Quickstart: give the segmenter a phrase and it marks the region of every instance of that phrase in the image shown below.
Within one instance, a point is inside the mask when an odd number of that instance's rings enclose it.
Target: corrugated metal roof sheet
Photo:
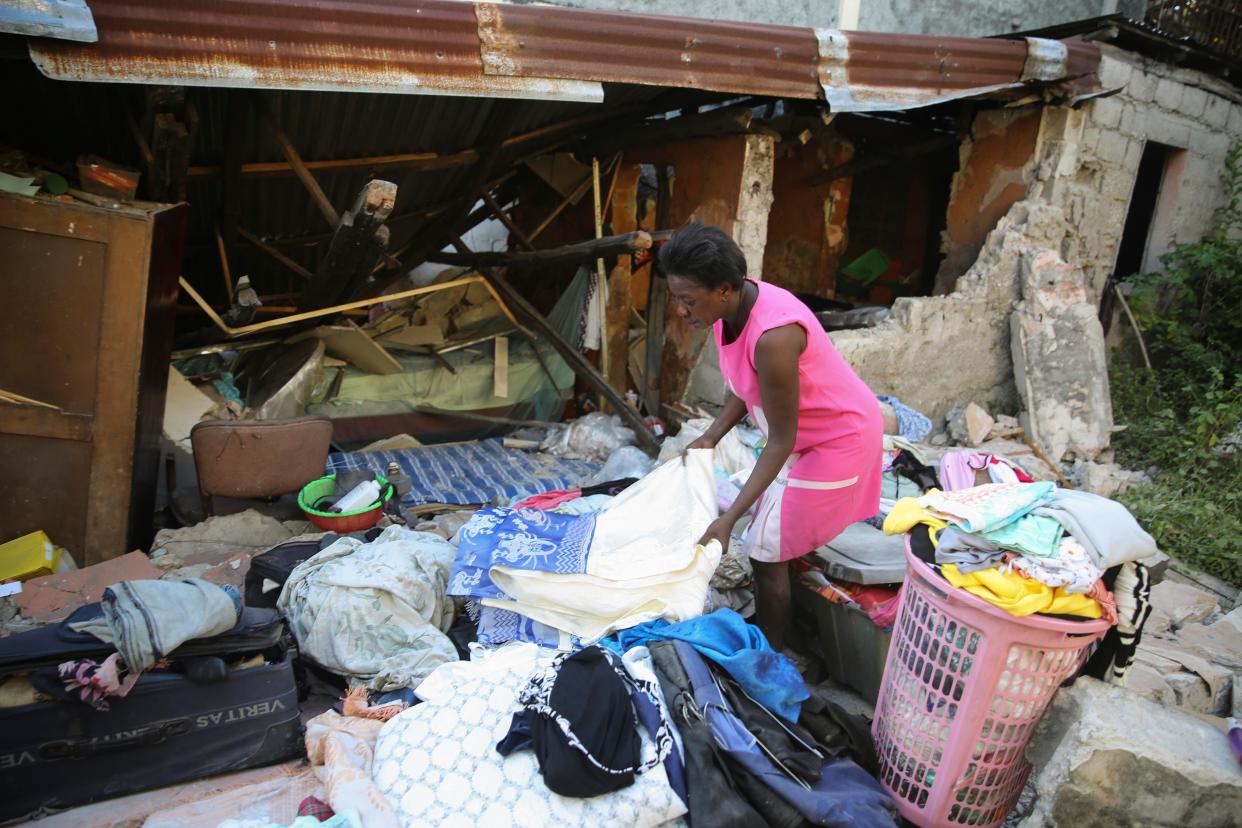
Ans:
[[[427,0],[324,0],[311,4],[267,0],[92,0],[100,43],[89,46],[52,41],[31,41],[31,56],[44,73],[55,79],[313,90],[393,92],[601,101],[601,82],[689,88],[728,93],[811,99],[826,95],[831,107],[842,112],[909,108],[1034,82],[1056,82],[1093,74],[1100,58],[1093,44],[850,32],[554,7]]]
[[[821,29],[816,31],[820,57],[820,80],[830,108],[835,111],[869,111],[904,110],[1016,87],[1026,83],[1050,83],[1094,75],[1100,60],[1097,46],[1079,41],[1071,45],[1059,41],[1034,38],[1016,40],[889,34]]]
[[[312,4],[270,0],[90,0],[100,38],[94,46],[32,41],[29,46],[33,61],[47,75],[53,79],[209,86],[553,99],[600,102],[604,95],[598,82],[526,77],[500,78],[484,75],[474,5],[442,0],[396,4],[382,0],[329,0]]]
[[[479,34],[485,71],[492,77],[538,77],[623,82],[799,98],[817,98],[816,41],[809,28],[748,24],[699,18],[670,17],[520,5],[482,3],[478,5]]]

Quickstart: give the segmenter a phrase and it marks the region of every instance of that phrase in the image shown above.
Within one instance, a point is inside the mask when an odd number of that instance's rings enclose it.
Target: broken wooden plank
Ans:
[[[427,261],[445,264],[478,267],[501,267],[534,264],[540,265],[563,264],[587,262],[599,258],[649,249],[652,243],[652,236],[642,230],[544,250],[529,251],[452,253],[438,252],[427,257]]]
[[[505,227],[516,241],[519,246],[528,251],[535,249],[529,238],[512,220],[502,207],[488,191],[483,194],[483,199],[492,213]]]
[[[308,282],[313,280],[314,276],[312,272],[277,249],[268,244],[254,234],[239,225],[235,225],[236,233],[257,248]]]
[[[598,314],[604,329],[601,333],[600,339],[599,360],[601,371],[606,378],[611,376],[611,360],[606,325],[608,286],[604,260],[601,255],[595,259],[597,289],[592,293],[592,298],[598,307]],[[597,241],[603,237],[603,225],[600,168],[597,156],[592,158],[593,213],[595,237]],[[601,399],[601,408],[606,410]]]
[[[215,309],[211,307],[183,276],[178,278],[180,287],[221,332],[231,337],[235,337],[363,308],[386,302],[391,302],[472,284],[483,284],[496,300],[502,311],[518,330],[529,337],[529,332],[522,326],[491,284],[483,276],[467,276],[446,282],[368,298],[317,310],[297,313],[284,317],[237,327],[232,327],[225,323]]]
[[[666,330],[666,315],[668,292],[666,280],[655,265],[653,256],[648,293],[644,386],[643,390],[646,410],[652,416],[658,416],[661,411],[661,370]],[[673,180],[667,165],[657,165],[658,188],[655,220],[657,229],[668,227],[673,190]]]
[[[443,155],[433,152],[422,152],[328,160],[306,161],[303,166],[312,171],[365,171],[387,167],[429,171],[476,164],[480,158],[477,150],[469,149],[460,152]],[[569,132],[574,129],[612,119],[622,118],[659,109],[658,105],[636,104],[630,106],[589,113],[537,128],[505,139],[501,147],[507,149],[553,135]],[[296,175],[293,165],[287,162],[242,163],[239,169],[243,177]],[[202,165],[189,168],[188,174],[191,178],[214,177],[226,172],[224,165]]]
[[[704,113],[687,114],[674,118],[657,118],[644,120],[632,126],[590,136],[575,148],[580,157],[586,155],[610,155],[620,150],[666,144],[690,139],[742,134],[758,131],[771,131],[757,124],[751,105],[738,105],[715,109]]]
[[[500,398],[507,398],[509,394],[509,339],[505,336],[497,336],[494,345],[495,352],[494,359],[493,395]]]
[[[592,183],[593,175],[587,175],[569,195],[562,199],[559,203],[549,214],[529,235],[529,239],[533,241],[569,206],[576,203],[586,192]]]
[[[333,206],[274,115],[265,101],[261,106],[261,113],[278,146],[295,174],[311,196],[330,226],[337,227],[341,220]]]
[[[425,346],[436,346],[445,342],[445,334],[443,328],[435,322],[419,325],[410,325],[383,333],[377,338],[385,347],[404,348],[421,348]]]
[[[370,276],[376,264],[385,254],[389,236],[388,228],[383,224],[394,208],[397,192],[397,184],[375,179],[364,184],[352,208],[342,216],[328,250],[303,294],[300,306],[308,310],[331,305],[354,296]]]
[[[378,343],[370,337],[355,323],[347,319],[338,325],[322,326],[306,333],[292,337],[288,342],[295,342],[313,336],[322,340],[329,355],[345,360],[367,373],[387,375],[399,373],[403,370],[401,364]]]
[[[233,301],[234,289],[234,283],[232,277],[228,254],[220,228],[215,228],[215,240],[219,257],[222,277],[224,282],[226,302],[230,303]]]
[[[611,360],[609,369],[605,373],[613,387],[624,389],[627,385],[627,367],[629,363],[629,339],[630,317],[634,313],[632,293],[632,256],[621,255],[609,278],[608,300],[605,315],[605,335]],[[639,164],[619,166],[614,174],[610,197],[606,204],[610,212],[610,222],[614,232],[631,232],[637,229],[637,190],[641,172]]]
[[[577,349],[566,340],[545,317],[492,268],[482,268],[480,272],[497,291],[503,300],[521,313],[537,332],[545,337],[571,368],[596,391],[605,397],[618,414],[635,433],[640,447],[652,454],[658,451],[659,445],[639,414],[627,404],[623,396],[608,383],[607,379],[594,368]],[[471,252],[468,247],[460,237],[453,239],[454,246],[465,255]]]

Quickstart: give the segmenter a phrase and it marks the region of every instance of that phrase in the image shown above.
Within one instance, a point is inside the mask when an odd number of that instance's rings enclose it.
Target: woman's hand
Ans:
[[[719,541],[723,553],[728,551],[732,529],[737,520],[725,514],[712,522],[697,543],[704,546],[714,539]]]
[[[718,439],[710,435],[710,433],[705,433],[691,442],[686,446],[686,450],[695,449],[714,449],[718,443]]]

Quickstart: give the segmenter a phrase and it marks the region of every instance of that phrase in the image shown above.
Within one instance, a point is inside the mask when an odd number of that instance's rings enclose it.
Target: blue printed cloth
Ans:
[[[533,643],[546,648],[559,649],[563,642],[563,636],[569,639],[568,643],[571,649],[580,649],[586,644],[578,636],[566,633],[556,628],[534,620],[515,612],[495,607],[484,606],[471,600],[467,605],[467,612],[476,623],[476,637],[478,642],[486,646],[497,646],[513,641]]]
[[[772,649],[762,631],[747,622],[734,610],[723,608],[701,617],[673,624],[661,619],[620,631],[600,644],[621,653],[638,646],[661,640],[683,640],[704,656],[721,666],[751,697],[769,710],[791,722],[797,722],[801,705],[810,695],[802,677],[791,660]]]
[[[553,648],[561,647],[564,639],[560,630],[511,611],[482,605],[478,599],[491,598],[506,600],[511,598],[496,586],[488,572],[493,565],[566,574],[585,573],[595,526],[596,514],[568,515],[532,508],[517,509],[497,507],[479,510],[459,531],[457,552],[447,590],[448,595],[472,598],[467,607],[477,627],[477,640],[484,645],[495,646],[511,641],[523,641]],[[576,649],[583,645],[580,639],[570,635],[570,645]]]
[[[327,462],[327,473],[349,470],[366,470],[386,474],[389,462],[396,462],[412,483],[410,492],[403,496],[401,505],[407,507],[428,503],[465,504],[492,503],[500,496],[503,502],[522,495],[527,496],[549,491],[575,488],[601,468],[596,463],[556,458],[549,455],[505,448],[500,437],[474,442],[385,451],[336,453],[330,455]]]
[[[920,412],[903,403],[895,397],[884,395],[876,395],[879,401],[887,404],[893,408],[897,417],[900,436],[912,443],[922,442],[932,431],[932,424],[929,418]]]
[[[561,574],[585,574],[596,515],[563,515],[532,508],[515,509],[495,507],[480,510],[462,527],[458,535],[458,549],[446,594],[463,597],[509,599],[491,580],[489,570],[494,565]]]

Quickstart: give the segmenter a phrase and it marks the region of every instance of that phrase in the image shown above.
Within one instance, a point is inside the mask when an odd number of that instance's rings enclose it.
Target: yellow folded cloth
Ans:
[[[903,534],[907,532],[919,523],[924,523],[931,527],[931,538],[933,545],[937,545],[937,533],[949,525],[946,521],[936,516],[929,510],[919,504],[919,498],[900,498],[883,522],[883,531],[889,535]],[[931,489],[930,494],[939,490]]]
[[[1097,619],[1102,616],[1101,606],[1093,599],[1083,594],[1068,594],[1061,588],[1054,589],[1036,580],[994,567],[964,574],[955,565],[947,564],[941,567],[941,573],[952,586],[964,589],[1015,616],[1021,617],[1040,612],[1080,616]]]

